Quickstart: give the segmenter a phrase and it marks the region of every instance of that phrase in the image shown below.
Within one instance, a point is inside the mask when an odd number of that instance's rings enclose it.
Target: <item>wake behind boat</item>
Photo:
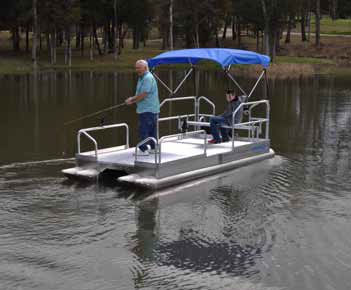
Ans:
[[[166,103],[184,103],[184,107],[192,106],[193,110],[191,114],[180,114],[158,118],[157,138],[150,137],[142,141],[133,148],[129,148],[129,126],[125,123],[82,129],[77,134],[78,151],[75,157],[76,161],[76,167],[61,171],[68,177],[81,178],[95,178],[107,170],[117,172],[122,176],[118,177],[118,181],[149,188],[158,189],[239,167],[273,157],[275,152],[270,148],[269,130],[270,116],[269,100],[249,101],[261,79],[267,83],[266,74],[266,68],[270,62],[270,57],[253,52],[230,49],[187,49],[166,52],[148,60],[149,67],[156,78],[170,93],[171,97],[163,100],[160,105],[161,116]],[[209,127],[209,118],[216,114],[216,106],[207,96],[173,97],[184,83],[196,69],[196,65],[203,60],[212,61],[220,65],[224,73],[229,77],[242,93],[244,100],[237,109],[233,112],[231,125],[225,125],[231,132],[232,140],[218,144],[208,144],[209,136],[204,128]],[[231,64],[257,64],[262,65],[263,69],[249,94],[243,90],[230,72]],[[156,67],[163,64],[180,64],[188,63],[190,67],[184,78],[174,90],[170,89],[157,75],[155,71]],[[91,136],[91,131],[123,129],[125,133],[125,144],[115,147],[100,149],[97,140]],[[178,133],[164,136],[160,136],[159,127],[160,122],[169,122],[174,120],[178,121]],[[134,156],[138,147],[150,141],[155,143],[155,154],[144,156]],[[81,152],[81,139],[84,135],[94,146],[94,151]],[[240,122],[235,122],[237,114],[241,112],[244,107],[247,113]],[[205,113],[204,106],[212,110],[212,114]],[[243,131],[239,137],[238,131]]]

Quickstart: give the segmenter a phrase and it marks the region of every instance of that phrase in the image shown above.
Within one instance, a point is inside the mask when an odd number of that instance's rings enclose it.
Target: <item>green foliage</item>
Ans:
[[[205,47],[213,44],[213,40],[218,38],[219,31],[223,28],[225,23],[230,26],[233,16],[249,29],[255,31],[262,31],[268,28],[271,37],[287,27],[288,23],[300,21],[303,15],[315,11],[315,0],[178,0],[174,0],[174,36],[179,46],[192,47],[198,46]],[[124,32],[128,30],[133,32],[133,38],[138,42],[147,39],[148,35],[152,28],[158,27],[161,35],[164,39],[168,39],[169,27],[169,6],[170,0],[37,0],[40,33],[53,32],[61,33],[77,26],[86,34],[93,27],[101,37],[103,29],[108,36],[109,45],[110,49],[115,46],[116,31]],[[31,30],[32,22],[32,0],[0,0],[0,29],[11,31],[14,40],[22,30]],[[322,17],[322,27],[329,27],[327,33],[349,34],[347,18],[351,18],[351,0],[321,0],[321,8],[324,14],[328,14],[332,7],[336,8],[336,17],[344,18],[346,22],[339,20],[326,24],[326,18]]]
[[[349,0],[338,0],[338,4],[337,15],[339,18],[351,18],[351,1]]]

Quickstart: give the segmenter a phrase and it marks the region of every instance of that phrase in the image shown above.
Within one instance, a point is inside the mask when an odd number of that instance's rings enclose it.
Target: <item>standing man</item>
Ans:
[[[158,90],[156,81],[154,77],[149,71],[147,62],[144,60],[138,60],[135,65],[136,72],[139,76],[137,84],[135,96],[127,98],[126,102],[128,105],[136,103],[137,107],[136,111],[138,115],[139,119],[139,135],[140,141],[144,140],[148,137],[153,137],[157,140],[157,123],[158,115],[160,111],[160,106],[158,94]],[[155,146],[154,142],[148,142],[152,150],[148,150],[147,144],[144,144],[139,147],[137,151],[137,155],[146,156],[150,153],[155,153]]]

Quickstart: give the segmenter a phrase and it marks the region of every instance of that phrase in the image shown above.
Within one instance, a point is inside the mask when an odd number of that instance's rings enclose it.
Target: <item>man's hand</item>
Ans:
[[[125,102],[125,103],[129,105],[134,103],[134,97],[130,97],[126,99]]]

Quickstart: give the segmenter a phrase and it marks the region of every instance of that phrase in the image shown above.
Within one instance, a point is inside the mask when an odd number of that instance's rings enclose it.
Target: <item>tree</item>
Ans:
[[[337,11],[336,13],[338,18],[350,18],[351,16],[351,1],[347,0],[338,0]]]
[[[221,1],[211,0],[200,1],[194,0],[178,0],[175,4],[176,10],[175,14],[176,24],[181,34],[185,40],[185,47],[205,47],[214,37],[218,38],[218,30],[223,24],[225,19],[224,4],[228,1],[220,0]]]
[[[316,24],[315,35],[315,43],[317,48],[320,48],[320,20],[321,18],[320,3],[321,5],[320,0],[315,0],[315,6],[316,4],[315,11]]]
[[[32,53],[33,69],[36,70],[37,68],[37,38],[38,24],[37,5],[37,0],[33,0],[33,25],[32,48]]]

